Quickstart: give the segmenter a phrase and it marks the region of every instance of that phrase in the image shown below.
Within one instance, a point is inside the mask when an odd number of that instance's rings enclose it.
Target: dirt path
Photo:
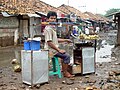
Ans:
[[[21,72],[18,73],[13,71],[13,67],[11,63],[11,60],[15,58],[17,56],[18,59],[20,59],[19,55],[22,48],[23,47],[12,47],[8,48],[0,48],[0,90],[120,90],[120,55],[120,47],[119,47],[112,49],[113,51],[112,56],[115,56],[111,58],[111,62],[97,62],[96,65],[96,70],[95,74],[85,75],[83,76],[79,75],[75,76],[75,78],[71,80],[69,79],[64,78],[60,79],[56,76],[51,76],[49,79],[49,83],[44,83],[46,84],[39,85],[32,87],[28,85],[22,83],[21,76]],[[107,33],[103,34],[102,32],[101,35],[102,39],[109,38],[109,36],[105,36],[109,34]],[[113,41],[116,41],[111,39],[113,43]],[[107,57],[103,57],[101,58],[105,58]]]

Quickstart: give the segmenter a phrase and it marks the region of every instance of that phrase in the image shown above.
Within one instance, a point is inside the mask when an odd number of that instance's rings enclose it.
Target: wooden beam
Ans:
[[[118,16],[118,27],[117,40],[117,45],[120,45],[120,16]]]

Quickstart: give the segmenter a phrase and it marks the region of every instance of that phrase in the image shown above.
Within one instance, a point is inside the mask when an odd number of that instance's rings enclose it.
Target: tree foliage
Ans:
[[[104,16],[110,19],[114,18],[110,15],[117,12],[120,12],[120,8],[118,9],[113,8],[108,10],[107,10],[105,15]]]
[[[105,16],[107,16],[113,13],[120,11],[120,9],[117,9],[114,8],[107,10]]]

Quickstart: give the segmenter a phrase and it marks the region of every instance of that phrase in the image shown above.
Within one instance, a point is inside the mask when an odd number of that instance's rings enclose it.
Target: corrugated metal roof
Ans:
[[[14,16],[16,15],[11,15],[6,12],[1,12],[1,14],[5,17],[9,17]]]
[[[35,14],[26,14],[30,17],[41,17],[39,15]]]
[[[46,16],[48,15],[42,12],[34,12],[37,14],[41,16]]]

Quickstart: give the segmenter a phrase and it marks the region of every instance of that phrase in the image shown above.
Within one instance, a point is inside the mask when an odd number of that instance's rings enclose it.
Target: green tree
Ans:
[[[113,13],[120,11],[120,9],[117,9],[114,8],[107,10],[105,16],[107,16]]]

